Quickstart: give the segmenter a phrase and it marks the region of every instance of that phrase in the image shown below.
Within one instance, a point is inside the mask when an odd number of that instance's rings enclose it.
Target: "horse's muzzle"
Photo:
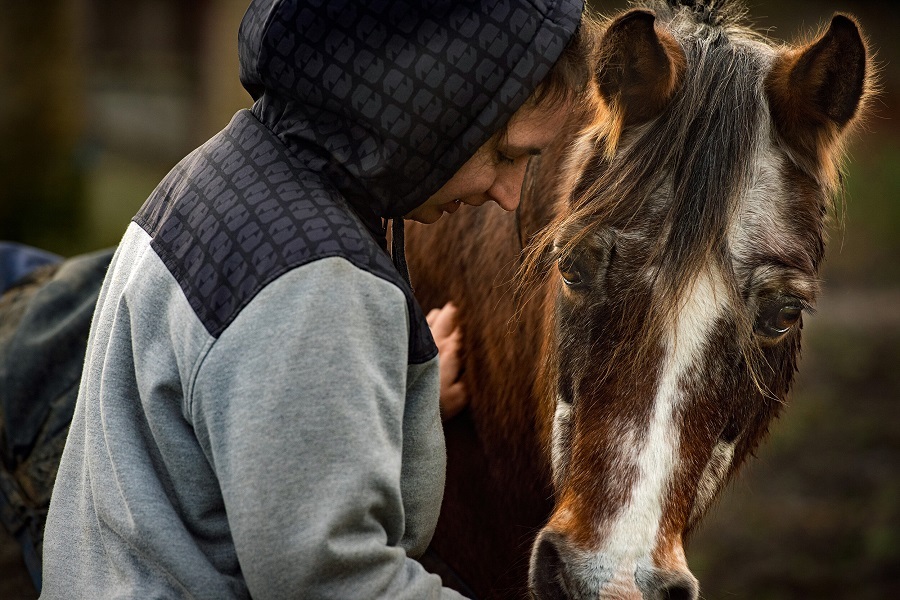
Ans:
[[[602,556],[582,554],[569,546],[563,536],[555,532],[545,531],[538,536],[533,549],[529,577],[529,590],[534,600],[697,600],[699,593],[697,580],[687,571],[668,571],[656,568],[637,567],[627,581],[610,576],[609,562]]]

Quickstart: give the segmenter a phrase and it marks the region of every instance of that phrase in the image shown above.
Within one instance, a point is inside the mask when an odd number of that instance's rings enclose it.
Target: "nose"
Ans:
[[[512,166],[505,169],[503,173],[497,177],[488,191],[488,195],[502,208],[509,212],[516,210],[519,204],[521,196],[521,192],[528,163],[528,159],[517,159],[516,163]]]
[[[671,571],[649,566],[649,561],[639,561],[628,581],[623,581],[617,577],[613,582],[613,574],[617,572],[614,561],[601,554],[580,552],[570,546],[562,534],[544,530],[537,539],[533,550],[529,574],[529,588],[535,600],[664,600],[698,600],[699,588],[696,578],[687,571]]]
[[[544,531],[539,535],[531,555],[531,566],[528,571],[528,585],[535,600],[564,600],[575,597],[565,576],[565,563],[559,551],[563,540],[559,535]]]
[[[567,585],[564,573],[565,566],[557,545],[562,539],[555,534],[546,531],[541,533],[536,542],[533,550],[529,572],[529,587],[535,600],[565,600],[573,597]]]

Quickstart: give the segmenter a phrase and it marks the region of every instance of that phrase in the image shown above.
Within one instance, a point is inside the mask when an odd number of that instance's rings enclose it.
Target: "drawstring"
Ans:
[[[391,255],[394,266],[407,284],[411,285],[407,261],[405,254],[404,218],[398,217],[391,220]]]

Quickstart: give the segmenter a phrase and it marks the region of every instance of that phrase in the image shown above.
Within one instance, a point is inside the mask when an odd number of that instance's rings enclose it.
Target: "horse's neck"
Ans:
[[[547,337],[541,303],[531,301],[521,308],[514,293],[515,278],[521,255],[520,228],[534,223],[533,204],[523,204],[519,219],[493,205],[480,208],[462,207],[458,213],[426,228],[413,223],[407,230],[407,253],[416,294],[425,311],[453,300],[458,306],[465,347],[463,380],[470,399],[469,409],[446,424],[448,455],[447,485],[440,519],[432,546],[476,589],[484,591],[499,586],[514,589],[525,581],[532,533],[544,524],[551,507],[548,459],[540,436],[547,416],[536,387],[542,347]]]
[[[496,485],[506,484],[510,493],[522,485],[542,487],[541,495],[546,496],[544,485],[547,479],[535,421],[538,399],[535,393],[535,380],[539,367],[540,341],[544,338],[539,305],[530,302],[517,316],[518,305],[514,293],[515,278],[521,251],[517,217],[491,205],[475,209],[465,206],[456,214],[428,227],[412,226],[407,233],[408,257],[417,297],[426,311],[453,300],[458,306],[465,339],[464,380],[470,399],[470,414]]]

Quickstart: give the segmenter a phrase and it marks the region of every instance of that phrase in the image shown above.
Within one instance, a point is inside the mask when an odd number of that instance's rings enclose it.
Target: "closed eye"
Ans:
[[[514,164],[516,159],[500,151],[496,151],[496,159],[498,164],[507,164],[511,165]]]
[[[505,144],[500,148],[495,151],[497,164],[513,164],[522,159],[529,160],[533,157],[541,154],[542,150],[536,147]]]

